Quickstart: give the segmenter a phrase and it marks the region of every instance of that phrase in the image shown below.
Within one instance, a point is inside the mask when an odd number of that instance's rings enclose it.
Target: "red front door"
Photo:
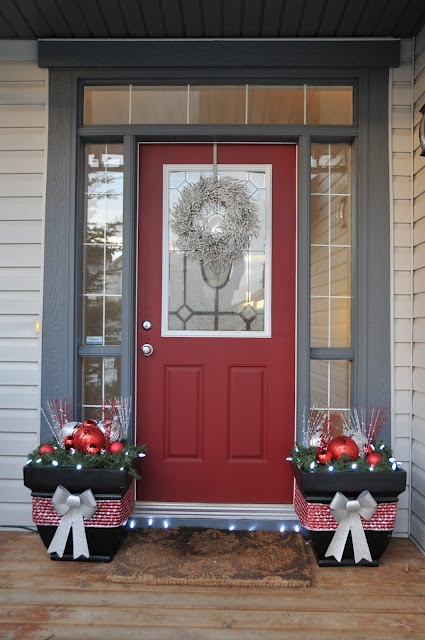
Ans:
[[[140,146],[138,252],[137,377],[137,441],[146,443],[149,453],[143,464],[143,478],[138,484],[137,500],[158,501],[233,503],[288,503],[292,501],[292,477],[286,458],[294,439],[295,383],[296,220],[296,147],[292,145],[218,145],[216,159],[219,176],[228,174],[244,181],[256,198],[266,220],[248,255],[235,262],[221,280],[210,282],[200,263],[183,255],[170,240],[164,245],[163,216],[179,198],[184,185],[196,183],[200,175],[212,171],[213,148],[211,144],[160,144]],[[144,343],[153,346],[152,355],[143,355],[140,348]],[[147,320],[151,328],[142,328]]]

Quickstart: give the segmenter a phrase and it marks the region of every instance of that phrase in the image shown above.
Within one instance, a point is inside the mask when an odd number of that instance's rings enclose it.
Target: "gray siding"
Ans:
[[[28,525],[32,523],[30,493],[22,484],[22,470],[28,452],[38,444],[40,424],[40,335],[36,330],[36,322],[41,320],[41,302],[45,176],[45,164],[47,144],[47,72],[36,65],[36,45],[23,42],[22,47],[10,46],[4,41],[0,48],[0,457],[0,525]]]
[[[414,131],[413,146],[415,151],[413,168],[414,178],[413,241],[413,262],[412,266],[413,288],[413,339],[412,362],[412,491],[411,518],[411,536],[420,547],[425,551],[425,157],[420,156],[418,133],[420,114],[419,110],[425,102],[425,28],[416,39],[415,54],[414,85],[413,99],[414,103]]]

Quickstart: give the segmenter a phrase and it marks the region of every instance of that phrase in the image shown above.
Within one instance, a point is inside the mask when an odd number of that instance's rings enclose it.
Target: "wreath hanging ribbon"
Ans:
[[[91,490],[88,489],[78,496],[72,494],[65,488],[59,485],[56,489],[52,497],[52,501],[57,514],[62,517],[47,552],[52,553],[56,552],[61,559],[63,556],[69,533],[72,528],[73,535],[73,557],[75,559],[81,556],[88,558],[89,554],[85,529],[84,519],[90,519],[95,513],[97,509],[96,501]]]
[[[249,249],[253,235],[257,237],[260,226],[257,203],[253,201],[244,182],[235,178],[225,176],[221,177],[201,175],[199,181],[192,185],[186,186],[182,191],[179,201],[173,206],[170,226],[177,236],[176,245],[187,257],[197,260],[204,266],[215,264],[224,265],[240,258]],[[211,216],[220,213],[223,222],[212,230],[209,224]]]
[[[364,491],[354,500],[348,499],[345,495],[340,492],[336,493],[330,504],[330,510],[333,517],[339,524],[325,554],[325,557],[334,556],[339,563],[343,554],[348,534],[351,531],[355,563],[360,562],[363,558],[371,562],[372,558],[361,520],[361,517],[367,520],[371,520],[377,508],[377,503],[369,491]]]

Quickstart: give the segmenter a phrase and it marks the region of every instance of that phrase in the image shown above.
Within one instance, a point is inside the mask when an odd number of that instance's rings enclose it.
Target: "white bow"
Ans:
[[[73,541],[73,557],[75,559],[81,556],[89,557],[89,553],[84,523],[84,518],[89,519],[93,516],[97,509],[97,505],[92,492],[89,488],[80,495],[73,495],[65,488],[59,485],[56,489],[52,497],[53,505],[57,513],[61,518],[54,536],[47,551],[49,553],[56,552],[60,558],[62,558],[69,533],[72,527]]]
[[[360,562],[363,558],[371,562],[372,559],[360,516],[367,520],[371,520],[377,508],[377,503],[369,491],[363,491],[355,500],[351,500],[338,491],[330,503],[330,510],[333,517],[339,524],[324,557],[334,556],[339,563],[343,554],[348,534],[351,531],[355,563]]]

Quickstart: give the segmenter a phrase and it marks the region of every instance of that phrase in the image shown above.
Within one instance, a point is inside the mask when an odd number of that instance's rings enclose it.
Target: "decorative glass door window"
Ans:
[[[234,219],[234,209],[226,207],[226,197],[204,198],[197,214],[195,228],[189,219],[185,228],[184,198],[204,179],[211,184],[213,173],[212,166],[193,166],[169,165],[164,167],[164,202],[163,301],[162,336],[247,337],[267,337],[271,336],[270,315],[271,267],[271,167],[266,165],[252,166],[218,165],[217,176],[220,194],[227,180],[249,196],[249,208],[255,209],[257,224],[251,222],[251,226]],[[241,237],[244,233],[250,236],[249,246],[240,257],[229,259],[229,245],[240,244]],[[182,241],[190,235],[192,251],[182,250]],[[218,250],[212,261],[208,245],[212,243]],[[180,225],[176,225],[176,210],[180,211]],[[198,258],[191,257],[198,253]]]

